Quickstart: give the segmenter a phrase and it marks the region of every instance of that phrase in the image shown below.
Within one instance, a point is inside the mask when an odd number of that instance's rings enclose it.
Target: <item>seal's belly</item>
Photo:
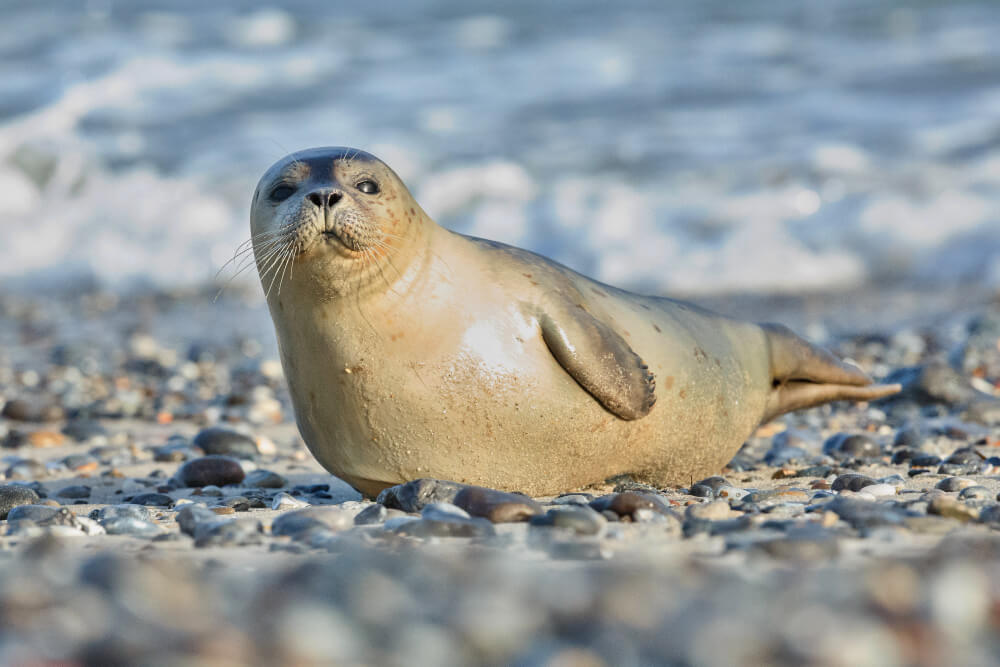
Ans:
[[[394,348],[391,339],[379,346],[359,347],[349,357],[294,370],[293,399],[302,434],[314,455],[330,470],[367,492],[419,477],[435,477],[540,495],[596,483],[616,474],[633,473],[660,483],[689,483],[691,477],[719,469],[752,431],[762,414],[766,379],[739,360],[740,351],[720,340],[684,349],[637,337],[636,345],[657,377],[659,402],[647,417],[627,422],[606,411],[556,362],[537,333],[518,331],[519,323],[497,326],[496,320],[481,320],[455,333],[458,339]]]

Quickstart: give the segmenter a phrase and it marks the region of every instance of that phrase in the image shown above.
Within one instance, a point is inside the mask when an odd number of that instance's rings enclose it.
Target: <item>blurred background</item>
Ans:
[[[872,285],[993,289],[1000,283],[1000,4],[989,1],[896,3],[865,0],[700,0],[696,2],[597,1],[472,3],[447,0],[372,3],[295,0],[252,8],[234,0],[148,2],[3,0],[0,38],[0,280],[10,288],[91,284],[115,290],[204,287],[248,235],[248,202],[260,173],[285,153],[316,145],[349,145],[372,151],[396,169],[431,216],[452,229],[531,248],[607,282],[656,293],[699,295],[844,290]]]

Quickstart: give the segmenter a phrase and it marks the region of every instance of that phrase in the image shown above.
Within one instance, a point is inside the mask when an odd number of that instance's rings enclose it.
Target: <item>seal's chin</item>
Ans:
[[[321,238],[330,243],[336,244],[342,248],[346,249],[353,252],[359,252],[363,249],[357,241],[349,236],[338,234],[336,230],[328,229],[320,232]]]

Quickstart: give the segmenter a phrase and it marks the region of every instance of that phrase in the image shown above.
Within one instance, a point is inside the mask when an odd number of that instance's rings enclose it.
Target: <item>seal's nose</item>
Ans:
[[[323,189],[310,192],[305,198],[321,209],[325,207],[331,208],[343,197],[342,193],[329,190],[330,189]]]

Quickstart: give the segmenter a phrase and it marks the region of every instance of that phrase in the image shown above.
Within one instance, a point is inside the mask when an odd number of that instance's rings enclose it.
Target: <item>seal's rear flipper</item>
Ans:
[[[768,401],[763,421],[767,421],[783,413],[836,400],[869,401],[896,393],[901,389],[900,385],[874,385],[872,380],[861,370],[838,359],[828,351],[813,345],[781,324],[763,324],[762,328],[767,338],[770,354],[773,389]]]

